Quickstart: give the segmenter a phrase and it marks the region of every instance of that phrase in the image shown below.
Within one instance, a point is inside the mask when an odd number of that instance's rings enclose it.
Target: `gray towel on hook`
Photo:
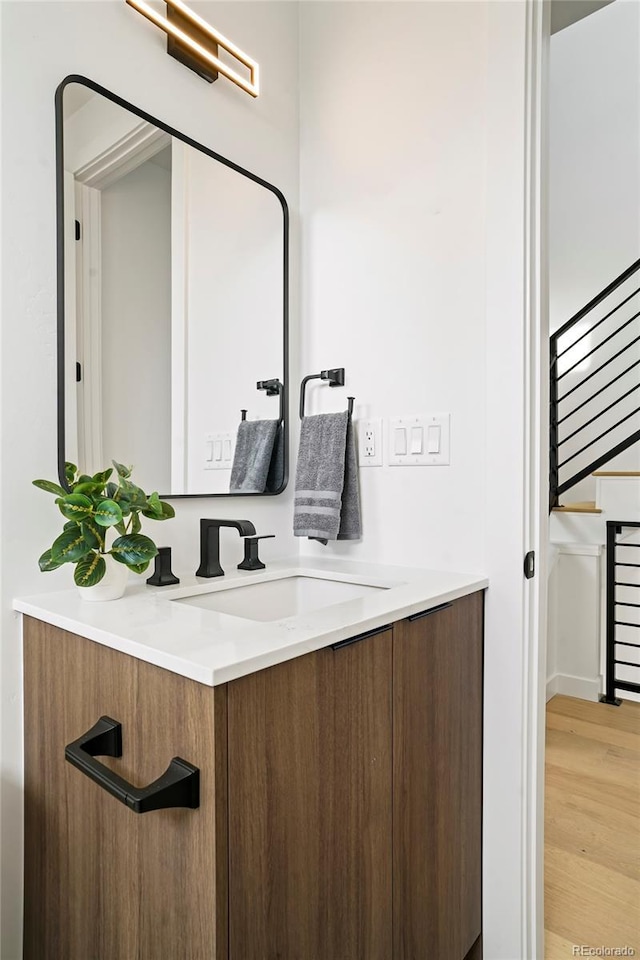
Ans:
[[[279,424],[278,420],[256,420],[254,421],[241,421],[238,427],[234,458],[231,474],[230,485],[230,493],[263,493],[267,487],[267,481],[273,459]]]
[[[282,488],[284,481],[284,423],[279,421],[274,445],[273,452],[266,483],[265,492],[272,493],[279,492]]]
[[[323,414],[302,419],[296,478],[294,517],[294,535],[318,540],[325,544],[330,540],[348,540],[361,538],[360,505],[354,432],[348,412],[344,411],[336,414]]]

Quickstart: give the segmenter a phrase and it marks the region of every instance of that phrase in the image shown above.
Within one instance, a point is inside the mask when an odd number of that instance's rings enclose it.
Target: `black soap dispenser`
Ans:
[[[160,547],[155,558],[155,567],[152,576],[147,579],[146,583],[155,586],[164,586],[178,584],[180,581],[173,573],[171,569],[171,547]]]

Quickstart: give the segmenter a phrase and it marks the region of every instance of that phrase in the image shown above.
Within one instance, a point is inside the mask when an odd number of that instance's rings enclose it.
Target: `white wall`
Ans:
[[[486,63],[486,6],[472,3],[322,3],[303,6],[301,25],[301,184],[303,298],[302,367],[308,374],[334,365],[346,368],[346,389],[332,390],[311,384],[308,389],[309,412],[345,408],[348,393],[356,396],[355,416],[386,417],[451,412],[451,467],[373,468],[361,470],[363,541],[330,549],[357,559],[483,570],[485,526],[483,510],[485,442],[485,282],[485,146],[487,107],[483,80]],[[325,555],[328,549],[304,540],[302,552]],[[327,69],[326,50],[331,49],[331,69]]]
[[[522,564],[525,551],[535,545],[526,540],[524,386],[529,360],[525,352],[525,203],[526,5],[509,3],[322,3],[301,7],[301,184],[303,316],[301,366],[305,374],[343,364],[348,383],[345,390],[309,389],[309,411],[342,409],[348,394],[356,395],[356,417],[451,412],[451,466],[434,468],[371,468],[361,471],[363,542],[322,546],[302,541],[302,553],[485,571],[492,582],[487,597],[485,678],[484,949],[488,960],[533,957],[529,934],[533,853],[527,847],[525,798],[533,793],[527,762],[527,737],[535,737],[523,716],[530,652],[526,645]]]
[[[0,516],[2,593],[1,836],[2,845],[1,914],[3,960],[16,960],[20,956],[21,910],[22,811],[21,656],[17,617],[11,612],[12,596],[62,588],[70,582],[68,569],[41,576],[36,559],[57,533],[59,524],[53,502],[29,484],[32,478],[56,476],[56,343],[54,91],[58,83],[71,72],[85,75],[280,187],[296,213],[298,188],[298,9],[294,3],[197,3],[198,10],[261,62],[264,90],[257,102],[221,78],[212,87],[165,54],[166,38],[121,0],[97,3],[53,2],[4,2],[0,4],[2,41],[2,198],[4,241],[2,251],[2,440],[3,466]],[[251,518],[260,532],[275,532],[278,539],[264,543],[265,558],[292,553],[290,494],[262,501],[240,499],[176,501],[177,520],[148,531],[174,548],[174,568],[195,569],[198,561],[198,521],[202,515]],[[232,532],[222,540],[223,566],[240,560],[240,546]],[[292,314],[296,317],[296,290],[294,284]],[[293,277],[296,272],[294,235]]]
[[[551,41],[550,110],[550,324],[555,331],[640,256],[640,4],[626,0],[619,0],[553,36]],[[640,469],[640,444],[613,461],[608,469]],[[568,500],[594,499],[596,482],[589,478],[566,494]],[[637,393],[612,412],[608,425],[637,407]],[[638,367],[620,381],[611,399],[638,383]],[[606,418],[579,435],[580,440],[595,436],[607,423]],[[608,368],[617,372],[628,366],[628,362]],[[594,378],[587,389],[592,391],[601,384]],[[575,379],[568,375],[563,386],[571,386]],[[621,346],[626,341],[623,334],[614,341]],[[606,347],[598,357],[607,358]],[[637,296],[634,311],[640,309]],[[624,319],[632,315],[630,307]]]
[[[556,693],[596,701],[603,688],[600,669],[602,641],[603,563],[603,547],[591,544],[562,544],[557,547],[558,553],[557,561],[550,575],[547,688],[547,697]]]
[[[558,571],[559,550],[556,544],[551,544],[549,552],[547,615],[546,685],[547,683],[546,700],[550,699],[556,692],[554,681],[557,671],[557,635],[558,613]]]

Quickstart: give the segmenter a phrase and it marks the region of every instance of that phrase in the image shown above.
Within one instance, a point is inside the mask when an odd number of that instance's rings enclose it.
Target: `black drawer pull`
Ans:
[[[199,769],[178,756],[172,759],[165,773],[146,787],[135,787],[94,758],[98,756],[122,757],[122,728],[120,723],[103,715],[94,726],[79,738],[65,747],[65,759],[118,800],[138,814],[166,808],[183,807],[194,809],[199,807]]]
[[[390,629],[390,625],[386,625],[335,643],[331,645],[331,649],[334,651],[351,645],[372,637],[373,637]]]
[[[429,609],[409,616],[406,619],[411,622],[421,619],[446,609],[452,606],[453,602],[452,601],[434,607]]]

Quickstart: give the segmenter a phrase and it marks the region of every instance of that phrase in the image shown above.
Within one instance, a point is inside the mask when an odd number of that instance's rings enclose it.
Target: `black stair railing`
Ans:
[[[551,336],[550,344],[550,507],[558,505],[560,496],[577,483],[640,440],[640,260],[637,260]]]
[[[626,691],[640,694],[640,521],[608,521],[607,527],[606,578],[606,661],[605,694],[600,698],[601,702],[619,706],[622,701],[616,697],[616,691]],[[619,672],[620,667],[625,676]]]

